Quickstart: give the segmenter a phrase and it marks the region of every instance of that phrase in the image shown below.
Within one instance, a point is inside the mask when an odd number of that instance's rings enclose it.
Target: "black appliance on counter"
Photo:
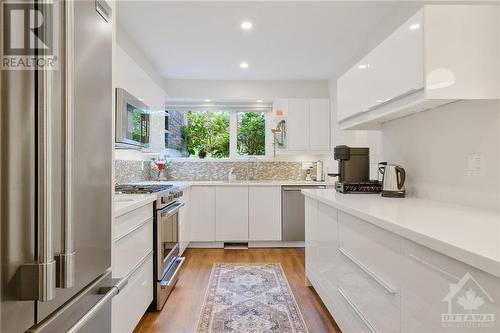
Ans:
[[[338,177],[339,180],[335,183],[336,191],[342,193],[380,193],[382,188],[381,183],[377,180],[370,180],[369,148],[365,147],[351,147],[343,145],[334,147],[334,159],[338,161],[338,173],[334,174],[328,174],[329,176]]]

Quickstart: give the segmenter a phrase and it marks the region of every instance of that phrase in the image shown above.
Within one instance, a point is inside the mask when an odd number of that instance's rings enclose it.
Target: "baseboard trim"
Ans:
[[[201,242],[191,241],[189,245],[189,248],[224,248],[224,242]]]
[[[290,247],[291,248],[298,248],[303,247],[305,246],[305,242],[301,241],[252,241],[248,242],[248,247],[251,248],[262,248],[269,247],[286,248]]]

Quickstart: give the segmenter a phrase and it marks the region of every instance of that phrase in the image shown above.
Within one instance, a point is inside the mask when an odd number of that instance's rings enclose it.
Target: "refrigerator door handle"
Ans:
[[[61,100],[63,123],[63,184],[62,188],[64,209],[61,227],[61,253],[56,256],[57,269],[56,284],[57,288],[72,288],[75,283],[75,260],[74,241],[72,221],[72,173],[71,175],[72,166],[73,148],[72,150],[73,134],[74,88],[73,84],[74,68],[74,18],[73,1],[61,1],[61,18],[62,34],[61,38],[62,50],[60,59],[60,63],[62,74],[62,102]]]
[[[53,236],[52,229],[52,198],[53,192],[52,175],[52,148],[51,129],[52,121],[51,116],[52,112],[53,70],[38,70],[35,77],[38,83],[37,98],[37,122],[38,131],[36,148],[38,152],[37,167],[37,192],[35,197],[37,201],[38,245],[37,262],[22,264],[19,268],[19,286],[18,295],[20,300],[36,300],[44,302],[54,299],[56,295],[56,264],[54,257],[52,240]],[[45,34],[49,33],[44,27],[48,26],[43,24],[40,33]],[[42,52],[36,57],[44,57],[43,51]]]

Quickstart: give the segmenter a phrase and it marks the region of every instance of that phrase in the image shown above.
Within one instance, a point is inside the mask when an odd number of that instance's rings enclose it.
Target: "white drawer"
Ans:
[[[137,264],[144,257],[153,250],[153,219],[151,218],[138,225],[127,234],[122,235],[114,240],[113,263],[113,276],[118,278],[126,276]]]
[[[113,229],[113,238],[115,239],[121,236],[126,233],[131,229],[149,219],[153,217],[153,205],[154,204],[150,203],[121,216],[115,218]]]
[[[405,239],[402,243],[403,262],[402,271],[402,332],[498,332],[500,325],[500,279],[461,262]],[[496,321],[495,327],[486,327],[478,328],[472,327],[456,328],[461,322],[451,323],[445,319],[451,316],[445,316],[443,322],[442,314],[446,315],[450,313],[455,314],[494,314]],[[460,303],[470,306],[470,311],[465,309]],[[464,297],[462,302],[458,303],[460,297]],[[466,293],[471,290],[469,299]],[[483,325],[490,322],[482,321]],[[494,302],[490,302],[492,298]]]
[[[152,301],[153,297],[153,256],[151,252],[146,258],[129,277],[128,283],[120,293],[112,299],[112,333],[129,333],[133,331]]]
[[[338,257],[335,274],[337,275],[337,297],[342,300],[346,308],[357,317],[359,324],[363,324],[368,331],[385,332],[400,332],[400,296],[396,290],[369,270],[346,250],[343,248]]]
[[[340,247],[344,249],[353,256],[367,268],[398,293],[400,289],[401,237],[396,235],[355,217],[339,210],[338,218],[339,220],[339,239]]]

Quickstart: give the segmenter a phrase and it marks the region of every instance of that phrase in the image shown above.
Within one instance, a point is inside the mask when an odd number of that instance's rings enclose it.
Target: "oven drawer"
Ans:
[[[151,252],[142,263],[139,264],[129,277],[127,286],[113,299],[112,306],[112,332],[117,333],[132,332],[146,311],[153,298],[153,255]]]
[[[144,257],[153,250],[153,219],[151,218],[138,225],[127,233],[123,234],[115,239],[114,243],[113,264],[113,277],[125,277],[140,261]]]

